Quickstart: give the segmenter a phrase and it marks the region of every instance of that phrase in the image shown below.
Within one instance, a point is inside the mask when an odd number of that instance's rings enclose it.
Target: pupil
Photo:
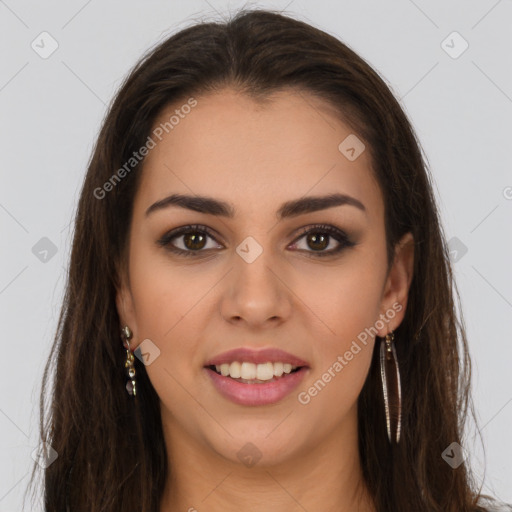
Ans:
[[[186,233],[184,242],[186,247],[189,249],[200,249],[205,246],[204,245],[204,241],[205,237],[201,234],[187,234]],[[196,244],[199,243],[199,246],[193,245]]]
[[[318,243],[319,239],[320,240],[324,243],[321,243],[320,247],[313,247],[315,246],[311,247],[316,250],[321,249],[325,249],[328,245],[327,241],[328,237],[320,234],[310,234],[308,238],[308,242],[313,240],[313,244]]]

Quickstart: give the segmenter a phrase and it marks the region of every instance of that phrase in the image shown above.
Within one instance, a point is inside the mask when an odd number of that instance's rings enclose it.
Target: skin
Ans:
[[[403,308],[377,330],[380,337],[397,328],[404,316],[413,267],[413,237],[408,233],[398,244],[392,270],[386,274],[384,208],[381,190],[372,175],[369,151],[365,151],[354,161],[349,161],[337,147],[352,131],[326,103],[308,93],[288,90],[273,94],[272,101],[261,106],[247,96],[229,88],[197,99],[198,103],[148,154],[135,200],[130,234],[128,270],[116,297],[121,322],[134,332],[131,350],[148,338],[160,349],[160,356],[145,368],[161,402],[162,421],[170,469],[159,512],[244,510],[286,512],[307,510],[376,512],[364,485],[357,446],[357,399],[368,373],[375,339],[371,336],[349,363],[307,404],[300,403],[296,394],[311,387],[351,346],[356,337],[399,303]],[[255,348],[278,347],[308,361],[310,369],[298,389],[276,404],[253,407],[234,404],[217,393],[203,367],[207,360],[227,350],[244,346]],[[321,196],[335,192],[347,194],[364,203],[366,213],[348,204],[277,221],[276,212],[281,203],[308,195]],[[193,257],[176,255],[155,243],[168,231],[190,223],[209,227],[217,236],[216,240],[207,236],[203,252]],[[144,215],[147,207],[173,193],[204,195],[231,203],[236,212],[233,220],[172,206]],[[297,230],[317,223],[332,225],[344,231],[356,245],[324,258],[317,256],[316,246]],[[235,250],[248,235],[256,239],[264,252],[249,264]],[[252,467],[245,466],[236,455],[249,441],[261,452],[261,459]],[[165,108],[155,125],[166,120],[182,103]],[[178,247],[187,251],[183,234],[172,241]],[[332,237],[324,253],[340,245]]]

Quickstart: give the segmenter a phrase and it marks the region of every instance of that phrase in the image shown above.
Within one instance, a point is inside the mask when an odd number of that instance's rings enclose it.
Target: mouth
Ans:
[[[259,352],[240,350],[227,353],[207,363],[203,368],[217,392],[224,398],[238,405],[249,406],[264,406],[280,402],[292,393],[310,371],[310,367],[302,360],[280,351],[263,351]]]
[[[273,404],[282,400],[295,390],[310,370],[308,363],[296,356],[277,348],[270,347],[258,350],[248,347],[240,347],[216,356],[205,363],[204,369],[214,387],[220,395],[238,405],[257,406]]]
[[[264,384],[277,381],[286,378],[286,377],[299,371],[307,366],[293,365],[289,363],[275,362],[268,362],[257,364],[249,362],[243,362],[235,361],[231,363],[213,364],[204,367],[219,375],[244,384]]]

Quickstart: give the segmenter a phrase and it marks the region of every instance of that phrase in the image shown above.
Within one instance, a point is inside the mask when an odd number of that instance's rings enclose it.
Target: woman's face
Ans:
[[[121,320],[133,330],[132,350],[140,345],[149,362],[145,369],[161,401],[162,419],[167,440],[178,450],[180,446],[200,446],[205,457],[214,454],[237,463],[257,458],[260,464],[289,461],[337,436],[354,445],[357,422],[357,400],[369,369],[376,332],[380,337],[397,328],[403,317],[412,268],[412,250],[400,250],[391,272],[387,274],[384,210],[381,192],[371,173],[370,156],[347,125],[340,121],[324,102],[307,93],[287,91],[272,95],[272,101],[262,107],[246,96],[229,89],[167,108],[156,122],[134,206],[129,245],[129,279],[118,292],[117,304]],[[205,366],[227,351],[240,348],[256,352],[274,348],[290,354],[245,354],[224,357],[225,367],[237,377],[237,361],[248,381],[254,369],[261,380],[249,383],[220,375]],[[274,372],[286,371],[286,362],[305,367],[295,372],[260,382]],[[339,193],[342,201],[324,202],[322,198]],[[180,194],[191,199],[164,202],[167,197]],[[195,224],[180,234],[168,235],[173,230]],[[161,128],[175,114],[172,122]]]

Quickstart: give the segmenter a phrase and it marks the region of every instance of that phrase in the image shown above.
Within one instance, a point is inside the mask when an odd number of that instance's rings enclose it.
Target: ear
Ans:
[[[116,291],[116,306],[121,324],[119,328],[121,330],[124,326],[128,326],[134,335],[130,341],[130,349],[133,351],[138,345],[138,333],[135,310],[133,297],[125,275],[123,273],[123,276],[120,280],[120,284]],[[127,348],[124,339],[122,344]]]
[[[404,319],[408,298],[409,290],[413,275],[414,261],[414,239],[411,232],[407,232],[396,245],[394,260],[390,270],[384,287],[381,305],[381,319],[383,314],[390,320],[380,329],[378,329],[378,336],[383,337],[391,331],[396,329]],[[388,311],[394,311],[395,315],[391,319]]]

